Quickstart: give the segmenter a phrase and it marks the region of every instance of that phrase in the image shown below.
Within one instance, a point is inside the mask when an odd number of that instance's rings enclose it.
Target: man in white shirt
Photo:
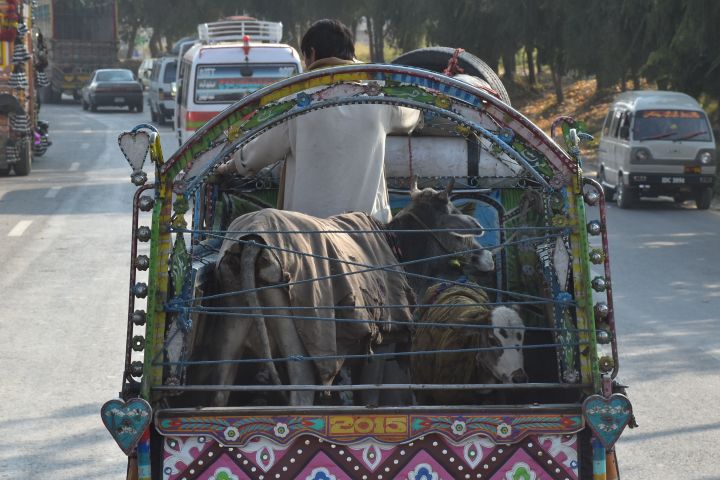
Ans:
[[[387,134],[409,134],[419,122],[422,114],[417,110],[389,105],[364,105],[337,106],[304,114],[269,130],[248,144],[226,164],[219,167],[218,174],[253,175],[263,168],[285,158],[283,208],[321,217],[352,211],[367,212],[381,222],[388,222],[391,216],[384,173],[385,142]],[[312,25],[302,39],[301,49],[308,70],[355,63],[352,35],[348,28],[337,20],[320,20]]]

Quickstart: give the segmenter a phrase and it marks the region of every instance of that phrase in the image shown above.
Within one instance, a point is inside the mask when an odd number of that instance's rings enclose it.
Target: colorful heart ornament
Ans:
[[[150,137],[148,133],[144,131],[136,132],[123,132],[118,137],[119,146],[121,150],[134,172],[141,170],[150,147]]]
[[[119,399],[114,399],[107,402],[101,407],[101,416],[103,423],[122,450],[129,456],[138,443],[143,433],[147,428],[150,423],[152,416],[152,409],[149,403],[143,399],[139,398],[135,398],[126,402]]]
[[[632,418],[632,406],[628,398],[620,394],[614,394],[607,398],[599,395],[594,395],[590,396],[584,401],[583,406],[584,415],[588,424],[598,439],[606,449],[610,449],[615,443]]]

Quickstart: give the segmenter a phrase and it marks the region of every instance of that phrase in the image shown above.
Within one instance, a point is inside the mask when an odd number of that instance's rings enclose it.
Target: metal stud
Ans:
[[[142,310],[135,310],[135,312],[131,315],[131,319],[133,323],[137,326],[141,326],[145,324],[146,322],[146,312]]]
[[[138,240],[142,242],[146,242],[150,240],[151,236],[151,232],[150,227],[146,226],[141,226],[137,228],[136,235]]]
[[[135,261],[135,268],[141,271],[149,270],[148,269],[150,264],[150,260],[148,256],[146,255],[138,255],[138,256]]]
[[[600,197],[600,195],[595,191],[589,191],[584,194],[584,199],[587,204],[593,206],[597,203]]]
[[[134,185],[139,186],[140,186],[144,185],[147,181],[147,174],[143,171],[138,171],[131,174],[131,181]]]
[[[598,330],[596,333],[596,338],[598,343],[601,344],[609,344],[611,339],[611,336],[609,332],[605,330]]]
[[[601,223],[597,220],[594,220],[587,223],[587,230],[590,235],[595,235],[593,236],[599,235],[602,231],[602,227]]]
[[[140,197],[138,204],[140,210],[145,211],[145,212],[149,211],[153,208],[155,201],[151,196],[145,195]]]
[[[614,367],[614,361],[612,357],[606,356],[604,356],[599,359],[599,368],[602,373],[607,373],[611,371]]]
[[[141,361],[135,361],[131,363],[130,368],[130,372],[133,377],[141,377],[143,373],[143,362]]]
[[[145,345],[145,340],[143,336],[137,335],[132,338],[132,349],[137,352],[139,352],[143,350]]]
[[[147,296],[148,292],[148,285],[142,282],[137,282],[133,287],[133,294],[138,298],[144,298]]]
[[[608,316],[610,311],[609,307],[606,303],[602,302],[598,302],[594,307],[595,314],[596,318],[600,319],[604,319]]]
[[[602,264],[604,261],[604,255],[602,251],[598,249],[593,249],[590,253],[589,257],[591,262],[596,265]]]
[[[603,277],[597,276],[599,277],[595,277],[591,282],[591,285],[593,289],[597,292],[602,292],[606,290],[607,288],[607,283],[604,277]]]

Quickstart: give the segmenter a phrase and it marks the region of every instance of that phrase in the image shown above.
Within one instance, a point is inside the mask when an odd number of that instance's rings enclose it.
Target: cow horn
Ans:
[[[410,191],[411,196],[419,191],[417,184],[418,186],[418,179],[417,175],[414,175],[411,182]]]
[[[450,181],[448,185],[446,187],[444,191],[444,195],[448,198],[453,189],[455,181],[455,180],[454,176]]]

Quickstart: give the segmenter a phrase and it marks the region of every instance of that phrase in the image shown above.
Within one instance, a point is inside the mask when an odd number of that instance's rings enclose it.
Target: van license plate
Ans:
[[[661,183],[664,184],[684,184],[685,182],[685,178],[681,177],[661,177]]]

